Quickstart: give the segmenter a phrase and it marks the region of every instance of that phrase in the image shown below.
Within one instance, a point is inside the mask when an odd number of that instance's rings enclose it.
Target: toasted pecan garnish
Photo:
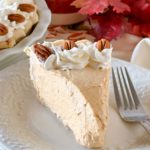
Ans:
[[[74,47],[76,47],[76,45],[74,41],[70,40],[66,40],[66,42],[65,40],[62,46],[63,49],[69,50],[73,48]]]
[[[78,40],[85,39],[85,34],[87,33],[79,32],[75,32],[71,33],[68,37],[69,40],[77,41]]]
[[[57,37],[56,36],[56,34],[54,34],[48,33],[46,37],[46,39],[53,38]]]
[[[35,44],[34,47],[34,51],[38,59],[44,61],[49,57],[52,53],[51,49],[41,44]]]
[[[102,39],[98,41],[97,42],[96,46],[99,51],[101,51],[106,48],[110,48],[110,42],[109,41],[105,39]]]
[[[8,28],[4,25],[0,23],[0,36],[6,35],[8,32]]]
[[[35,11],[35,7],[31,4],[21,4],[18,6],[18,10],[19,8],[22,12],[23,11],[30,13]]]
[[[10,14],[9,13],[8,18],[10,21],[15,21],[17,23],[21,23],[25,21],[25,17],[23,15],[19,14]]]

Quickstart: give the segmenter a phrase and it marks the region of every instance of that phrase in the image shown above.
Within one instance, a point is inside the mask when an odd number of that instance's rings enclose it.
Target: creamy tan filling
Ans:
[[[30,72],[33,77],[33,83],[37,90],[40,97],[41,97],[40,101],[44,104],[61,119],[64,124],[70,128],[73,132],[77,141],[81,144],[88,147],[98,147],[103,145],[104,140],[104,136],[107,122],[108,100],[108,88],[109,72],[109,68],[102,71],[97,70],[87,67],[81,70],[62,71],[59,70],[47,71],[40,67],[40,64],[34,64],[31,64],[31,68]]]

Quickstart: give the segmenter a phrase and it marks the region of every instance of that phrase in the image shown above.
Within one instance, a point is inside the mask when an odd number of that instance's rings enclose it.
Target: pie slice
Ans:
[[[75,42],[66,40],[61,40],[53,42],[46,42],[42,44],[36,44],[29,48],[25,50],[30,56],[30,74],[35,88],[39,96],[39,101],[57,115],[58,118],[62,121],[65,126],[68,126],[73,133],[77,142],[84,146],[89,147],[102,147],[104,143],[104,138],[107,124],[108,116],[108,92],[110,68],[111,50],[109,42],[103,39],[93,44],[88,40],[83,40]]]

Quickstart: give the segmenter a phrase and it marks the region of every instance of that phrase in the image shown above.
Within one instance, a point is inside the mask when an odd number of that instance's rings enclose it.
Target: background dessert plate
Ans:
[[[23,60],[19,62],[19,63],[6,68],[0,72],[0,150],[55,150],[88,150],[88,149],[77,144],[70,130],[65,128],[62,124],[48,109],[43,106],[38,102],[38,98],[29,77],[29,67],[28,60]],[[150,136],[139,123],[129,123],[122,121],[118,113],[115,102],[112,82],[111,80],[110,89],[110,101],[109,114],[110,114],[106,136],[105,143],[105,148],[110,149],[120,150],[125,149],[139,149],[141,150],[150,149]],[[117,59],[113,59],[113,66],[126,65],[129,69],[130,73],[135,85],[136,89],[143,104],[148,114],[150,115],[150,71],[146,70]]]
[[[39,0],[35,0],[35,2],[38,8],[39,20],[38,24],[35,27],[31,34],[26,37],[22,40],[15,46],[13,48],[5,49],[0,51],[0,64],[7,64],[13,62],[13,60],[17,59],[20,60],[26,56],[22,53],[24,48],[27,46],[32,44],[36,41],[43,37],[44,34],[47,30],[47,28],[51,21],[51,13],[47,6],[46,2],[44,1]]]

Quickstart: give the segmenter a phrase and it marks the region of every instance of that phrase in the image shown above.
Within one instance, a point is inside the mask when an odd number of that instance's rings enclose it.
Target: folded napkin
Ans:
[[[145,38],[143,39],[138,43],[133,52],[131,59],[131,63],[136,64],[145,68],[150,69],[150,38]]]

